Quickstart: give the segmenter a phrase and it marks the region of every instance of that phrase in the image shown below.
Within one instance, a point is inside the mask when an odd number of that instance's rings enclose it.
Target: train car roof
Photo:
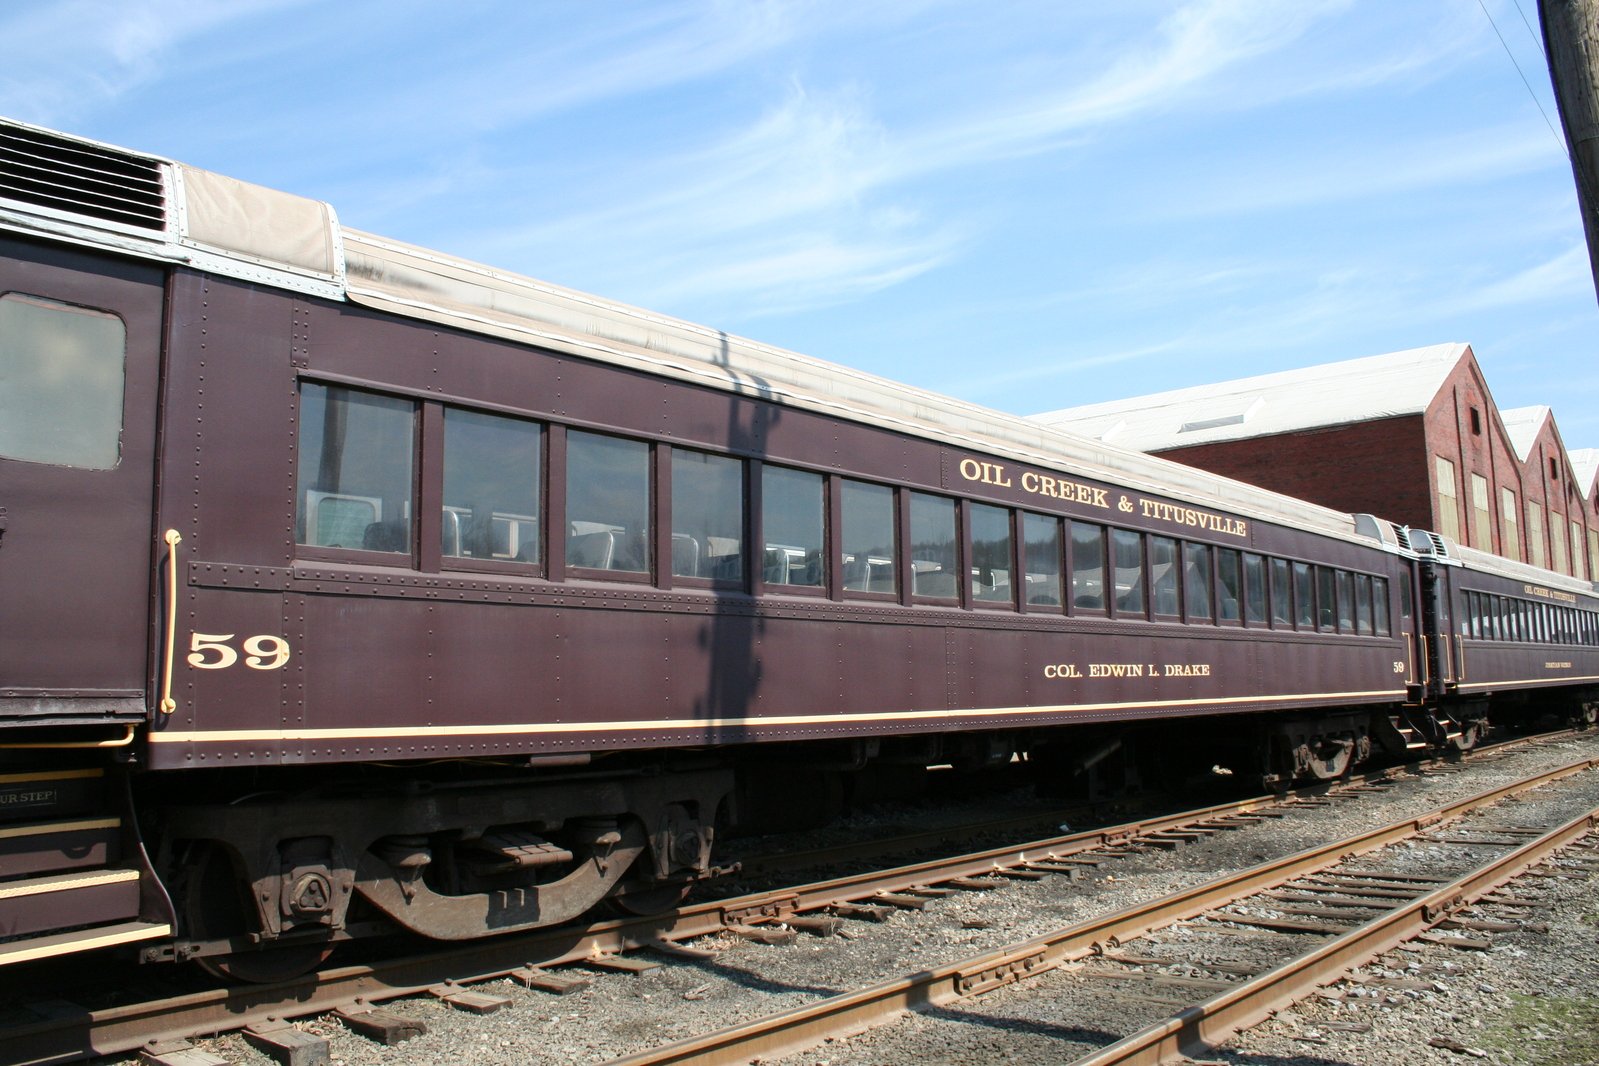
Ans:
[[[1385,523],[1359,522],[1352,516],[1128,449],[695,324],[341,226],[332,206],[149,155],[0,119],[0,228],[165,261],[415,318],[890,429],[938,442],[1274,522],[1403,552]]]

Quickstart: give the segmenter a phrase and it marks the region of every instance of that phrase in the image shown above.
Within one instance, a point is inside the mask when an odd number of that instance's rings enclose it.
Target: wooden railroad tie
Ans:
[[[324,1037],[301,1031],[281,1020],[248,1026],[243,1032],[244,1037],[254,1047],[284,1066],[323,1066],[331,1061],[328,1042]]]
[[[376,1009],[353,1010],[341,1009],[334,1012],[335,1017],[353,1031],[385,1046],[393,1046],[426,1033],[428,1028],[423,1021]]]

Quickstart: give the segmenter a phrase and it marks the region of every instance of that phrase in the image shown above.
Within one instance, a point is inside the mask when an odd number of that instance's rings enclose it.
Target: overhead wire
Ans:
[[[1517,71],[1524,85],[1568,161],[1571,159],[1570,150],[1563,136],[1557,131],[1516,58],[1507,43],[1483,0],[1477,0],[1480,8],[1492,27],[1506,54]],[[1525,14],[1521,12],[1523,21],[1527,22]],[[1520,12],[1519,3],[1516,9]],[[1531,31],[1530,22],[1527,28]],[[1540,41],[1540,54],[1542,49]]]

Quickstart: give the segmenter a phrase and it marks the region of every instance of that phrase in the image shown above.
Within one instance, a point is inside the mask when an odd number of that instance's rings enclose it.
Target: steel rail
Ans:
[[[1228,1038],[1341,978],[1344,974],[1424,932],[1592,831],[1599,823],[1598,806],[1518,848],[1418,898],[1352,929],[1315,949],[1093,1053],[1072,1061],[1071,1066],[1160,1066],[1204,1054]]]
[[[703,1035],[613,1060],[613,1066],[660,1066],[664,1064],[731,1064],[790,1055],[823,1041],[857,1033],[912,1009],[941,1006],[1043,973],[1081,957],[1098,954],[1173,923],[1198,916],[1233,901],[1396,843],[1500,800],[1599,767],[1599,757],[1577,761],[1342,840],[1311,848],[1141,905],[1048,932],[1013,946],[994,950]]]
[[[56,1063],[134,1050],[153,1040],[185,1039],[197,1033],[233,1030],[259,1023],[383,1001],[423,992],[446,983],[467,984],[502,977],[530,967],[550,967],[712,935],[732,926],[777,921],[799,913],[913,888],[937,880],[991,873],[1033,862],[1060,859],[1136,840],[1138,836],[1266,808],[1292,805],[1292,798],[1262,796],[960,856],[691,905],[665,915],[617,919],[581,928],[566,927],[466,943],[454,948],[367,965],[339,967],[281,983],[232,987],[60,1016],[0,1029],[0,1064]]]
[[[134,1050],[153,1040],[185,1039],[197,1034],[237,1030],[256,1024],[371,1004],[420,993],[445,984],[463,985],[504,977],[523,969],[559,966],[631,950],[650,949],[721,932],[730,926],[778,921],[795,914],[958,877],[979,875],[1073,856],[1135,841],[1140,836],[1268,808],[1291,806],[1299,795],[1337,794],[1339,786],[1316,785],[1286,796],[1261,796],[957,857],[691,905],[665,915],[610,920],[582,928],[564,927],[464,943],[443,950],[369,964],[337,967],[281,983],[223,988],[108,1008],[64,1011],[35,1022],[0,1026],[0,1064],[60,1063]],[[1356,787],[1396,779],[1406,767],[1369,773],[1347,783]]]

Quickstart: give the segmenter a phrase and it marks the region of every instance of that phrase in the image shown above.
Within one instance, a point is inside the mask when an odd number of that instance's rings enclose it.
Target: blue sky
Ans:
[[[998,2],[783,0],[563,3],[15,0],[0,7],[0,113],[330,201],[346,224],[650,308],[1019,414],[1452,340],[1472,343],[1501,407],[1550,404],[1569,448],[1599,446],[1599,311],[1536,26],[1536,0]]]

